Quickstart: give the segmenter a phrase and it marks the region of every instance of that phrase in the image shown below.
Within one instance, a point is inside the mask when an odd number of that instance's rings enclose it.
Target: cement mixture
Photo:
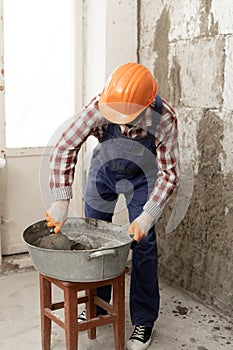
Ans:
[[[57,234],[52,234],[44,236],[36,240],[33,244],[34,246],[46,249],[61,250],[87,250],[96,249],[100,247],[100,245],[96,243],[90,238],[84,235],[81,235],[74,240],[61,233]]]

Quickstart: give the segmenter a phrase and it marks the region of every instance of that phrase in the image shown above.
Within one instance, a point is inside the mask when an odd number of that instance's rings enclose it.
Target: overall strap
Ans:
[[[120,135],[120,133],[119,126],[113,123],[108,123],[108,124],[103,136],[102,142],[116,137]]]
[[[153,135],[155,135],[155,131],[157,127],[160,122],[161,112],[162,114],[162,109],[163,105],[161,97],[158,95],[157,94],[154,100],[151,104],[150,107],[152,111],[152,124],[149,128],[148,131]]]
[[[152,105],[153,111],[154,109],[157,113],[161,114],[162,112],[162,100],[160,96],[158,95],[157,94],[152,104]]]
[[[117,129],[116,126],[116,124],[109,122],[107,126],[106,131],[107,131],[111,134],[115,133]]]

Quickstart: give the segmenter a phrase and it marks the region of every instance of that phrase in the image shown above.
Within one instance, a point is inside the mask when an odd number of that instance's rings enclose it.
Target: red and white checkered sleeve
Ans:
[[[72,187],[74,176],[75,168],[77,161],[78,153],[82,144],[91,133],[94,128],[101,124],[103,118],[98,109],[98,97],[96,97],[77,115],[67,129],[63,132],[50,157],[50,176],[49,183],[55,200],[63,200],[72,198]]]
[[[179,176],[179,156],[178,137],[177,118],[174,111],[167,105],[166,111],[163,115],[162,113],[159,127],[157,131],[156,137],[158,172],[157,180],[156,180],[154,188],[147,203],[145,205],[143,209],[155,218],[155,222],[158,220],[162,213],[164,207],[166,203],[169,199],[175,188],[178,184]]]

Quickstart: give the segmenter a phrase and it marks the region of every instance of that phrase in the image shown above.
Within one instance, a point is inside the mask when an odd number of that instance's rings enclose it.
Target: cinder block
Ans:
[[[233,15],[233,1],[230,0],[222,2],[218,0],[212,0],[211,5],[211,11],[213,15],[215,21],[218,27],[218,30],[219,34],[229,34],[233,32],[233,19],[232,21]]]
[[[180,155],[181,168],[188,168],[192,167],[196,176],[198,172],[198,157],[197,136],[197,132],[198,126],[200,121],[203,116],[203,109],[183,108],[175,108],[178,120],[178,135]]]
[[[233,83],[232,85],[233,79],[233,37],[231,36],[226,38],[225,55],[225,68],[224,77],[225,83],[224,81],[223,101],[223,105],[224,109],[231,110],[233,110]]]
[[[223,77],[224,65],[224,38],[204,38],[192,42],[186,41],[182,41],[170,46],[170,67],[174,56],[180,68],[180,102],[184,107],[211,108],[219,108],[222,104]],[[172,79],[170,82],[172,88]]]
[[[151,44],[153,47],[154,35],[157,20],[160,18],[162,12],[164,7],[162,4],[161,0],[154,2],[147,0],[140,2],[140,6],[138,9],[138,18],[139,22],[138,25],[140,29],[139,30],[139,35],[140,45],[139,49],[143,49],[147,46],[152,52]]]
[[[169,10],[170,16],[170,24],[169,41],[175,41],[183,39],[187,39],[197,37],[200,35],[200,17],[199,8],[200,0],[188,1],[188,6],[186,1],[182,2],[179,0],[172,0],[167,2]]]
[[[199,0],[189,1],[188,7],[186,2],[182,2],[178,0],[166,0],[166,7],[163,1],[160,0],[156,1],[151,1],[147,0],[142,2],[141,1],[140,12],[140,25],[141,29],[140,34],[140,42],[142,47],[148,45],[153,48],[153,44],[156,39],[156,27],[159,27],[169,32],[169,41],[173,41],[195,37],[200,35],[200,30],[199,25],[200,19],[199,12]]]
[[[213,36],[219,34],[226,34],[232,32],[233,22],[232,23],[233,3],[227,0],[222,7],[219,3],[219,0],[216,0],[205,2],[198,0],[188,1],[182,2],[178,0],[154,1],[147,1],[149,0],[141,2],[140,10],[140,21],[141,31],[140,40],[143,47],[149,43],[153,48],[153,41],[156,40],[156,27],[161,27],[169,32],[168,38],[170,42],[189,39],[198,38],[202,36]]]

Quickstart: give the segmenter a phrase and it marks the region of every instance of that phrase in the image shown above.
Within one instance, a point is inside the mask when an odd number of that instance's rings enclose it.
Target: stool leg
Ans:
[[[45,316],[44,312],[45,308],[51,308],[52,301],[51,290],[51,283],[44,276],[40,274],[40,300],[41,320],[41,334],[42,350],[50,350],[51,342],[51,320],[47,317]]]
[[[86,303],[87,319],[91,319],[95,317],[96,317],[96,307],[94,303],[94,299],[93,299],[96,294],[96,289],[88,289],[90,290],[86,290],[86,293],[88,301]],[[88,338],[91,339],[95,339],[96,337],[96,327],[93,328],[89,329],[88,330]]]
[[[69,287],[65,287],[64,292],[64,300],[65,322],[65,328],[66,346],[66,350],[77,350],[78,348],[78,334],[77,313],[77,292],[74,288],[67,286]]]
[[[124,350],[125,348],[125,275],[123,274],[113,282],[113,305],[114,311],[117,315],[117,318],[113,325],[114,329],[115,349],[118,350]]]

